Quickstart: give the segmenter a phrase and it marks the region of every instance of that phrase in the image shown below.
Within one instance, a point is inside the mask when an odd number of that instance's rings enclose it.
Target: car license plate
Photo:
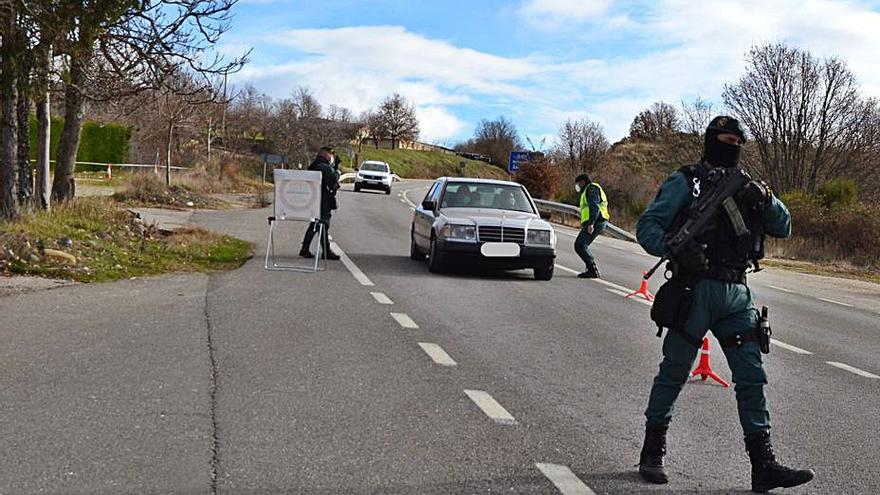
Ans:
[[[518,257],[520,254],[520,245],[513,243],[489,242],[482,244],[481,253],[486,257]]]

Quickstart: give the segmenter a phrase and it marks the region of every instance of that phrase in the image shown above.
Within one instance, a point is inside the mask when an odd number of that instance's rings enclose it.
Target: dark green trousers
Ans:
[[[746,285],[709,280],[701,280],[694,288],[694,307],[685,325],[685,332],[700,340],[710,328],[716,337],[723,338],[744,331],[751,331],[757,325],[757,314],[753,306],[751,292]],[[732,373],[740,421],[744,434],[768,431],[770,427],[770,419],[763,388],[767,380],[757,342],[751,341],[739,347],[729,347],[723,349]],[[675,332],[667,332],[663,344],[663,359],[653,383],[646,413],[647,424],[668,424],[672,418],[675,401],[693,369],[695,359],[700,351]]]

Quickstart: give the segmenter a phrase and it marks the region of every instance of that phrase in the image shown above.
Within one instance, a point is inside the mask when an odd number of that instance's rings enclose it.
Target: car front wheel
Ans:
[[[534,278],[538,280],[547,281],[551,280],[553,276],[554,269],[554,265],[555,264],[551,263],[547,265],[534,268]]]
[[[386,195],[390,195],[391,193],[391,186],[388,186],[386,190]]]
[[[442,254],[439,249],[436,237],[432,234],[430,246],[430,250],[428,256],[428,267],[430,272],[435,273],[441,273],[444,269],[443,265]]]
[[[354,192],[360,192],[361,188],[360,185],[356,183],[354,186]]]

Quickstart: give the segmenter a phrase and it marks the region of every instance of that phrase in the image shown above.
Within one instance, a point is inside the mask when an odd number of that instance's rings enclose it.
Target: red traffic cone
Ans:
[[[643,272],[643,276],[641,282],[640,288],[638,290],[627,295],[626,298],[629,298],[636,295],[640,295],[644,297],[647,301],[654,301],[654,296],[648,289],[648,283],[646,278],[647,272]]]
[[[700,360],[697,368],[691,373],[691,377],[700,376],[704,382],[707,378],[711,378],[725,387],[729,387],[731,385],[724,380],[713,371],[710,366],[710,361],[709,340],[707,336],[703,338],[702,348],[700,352]]]

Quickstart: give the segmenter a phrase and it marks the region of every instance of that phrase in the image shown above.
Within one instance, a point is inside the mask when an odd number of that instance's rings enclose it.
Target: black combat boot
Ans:
[[[601,278],[597,267],[595,263],[590,265],[586,269],[586,271],[579,274],[578,275],[579,278],[591,278],[589,279],[597,278]]]
[[[660,484],[664,484],[668,482],[668,478],[664,468],[664,457],[666,453],[666,434],[668,429],[668,425],[653,425],[647,424],[646,428],[644,444],[640,455],[639,468],[639,473],[644,480],[651,483]]]
[[[303,245],[299,253],[299,256],[305,258],[313,258],[314,256],[310,251],[308,245]]]
[[[329,240],[325,236],[324,240],[322,252],[322,257],[327,260],[339,260],[340,256],[331,250]]]
[[[797,486],[808,482],[814,478],[815,473],[812,469],[800,470],[787,467],[779,463],[775,457],[770,439],[770,432],[761,432],[745,437],[746,448],[752,465],[752,492],[765,493],[775,488],[785,488]]]

